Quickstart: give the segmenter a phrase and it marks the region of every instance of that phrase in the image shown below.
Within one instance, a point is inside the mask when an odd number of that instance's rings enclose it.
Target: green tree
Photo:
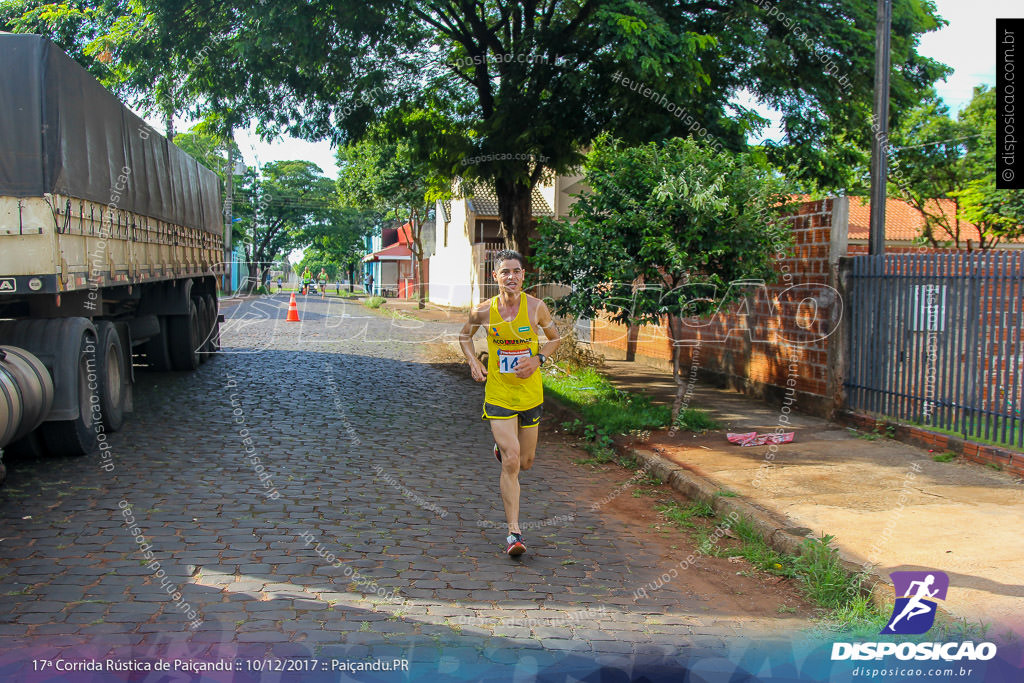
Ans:
[[[949,241],[958,246],[964,237],[962,233],[964,228],[955,201],[953,212],[946,211],[937,199],[948,199],[955,192],[966,187],[967,179],[964,157],[971,131],[962,123],[950,116],[948,108],[933,90],[923,102],[905,115],[902,122],[892,133],[889,140],[888,195],[904,200],[920,214],[924,222],[921,238],[934,247]],[[863,184],[860,190],[865,196],[870,182],[866,166],[864,166]]]
[[[966,240],[972,240],[981,248],[992,248],[1001,240],[1020,236],[1022,192],[995,189],[995,130],[996,112],[995,91],[985,86],[979,86],[966,107],[954,118],[944,103],[933,93],[919,106],[908,112],[890,137],[889,195],[905,200],[920,214],[925,224],[921,240],[932,246],[951,245],[959,249]],[[951,200],[953,212],[944,210],[938,199]],[[866,182],[850,191],[865,191]],[[969,232],[968,224],[973,224],[977,229]],[[862,169],[862,179],[866,177],[866,167]]]
[[[422,239],[423,225],[435,200],[450,197],[451,180],[434,177],[430,165],[413,157],[408,140],[390,142],[380,136],[368,137],[349,144],[338,151],[339,172],[338,187],[342,202],[358,209],[375,212],[383,219],[396,219],[409,225],[412,250],[420,280],[424,271],[425,250]],[[426,295],[425,283],[421,283],[417,296],[419,308],[424,308]]]
[[[47,36],[121,98],[150,115],[160,115],[164,121],[166,138],[175,138],[174,117],[196,102],[198,89],[193,79],[194,68],[206,58],[206,51],[201,47],[188,53],[176,51],[177,41],[171,35],[157,30],[153,13],[147,10],[144,3],[136,0],[115,0],[47,2],[43,0],[11,0],[0,5],[0,30],[23,33],[37,33]],[[216,98],[205,98],[208,110],[224,113]]]
[[[1001,190],[996,188],[996,170],[994,162],[998,153],[996,149],[996,134],[997,106],[995,90],[984,85],[975,88],[973,98],[959,115],[959,121],[971,138],[967,140],[963,163],[964,173],[968,180],[964,187],[949,194],[958,202],[960,216],[978,227],[978,242],[982,248],[995,246],[1001,240],[1015,239],[1024,236],[1024,190]]]
[[[94,50],[96,40],[107,33],[115,20],[117,14],[111,14],[106,4],[85,0],[55,3],[45,0],[6,0],[0,4],[0,32],[40,34],[46,36],[99,79],[103,80],[109,72],[109,68],[104,62],[108,56]]]
[[[258,174],[254,170],[247,173],[238,192],[239,200],[233,209],[240,220],[236,223],[251,277],[247,286],[249,292],[260,284],[272,263],[293,249],[308,244],[312,233],[329,231],[338,208],[334,183],[323,175],[319,167],[308,161],[276,161],[265,164]]]
[[[194,127],[187,132],[177,134],[173,141],[176,146],[188,154],[205,167],[215,172],[220,178],[222,182],[226,179],[227,167],[227,144],[225,140],[218,136],[202,132]],[[233,154],[235,159],[240,159],[239,147],[231,141]]]
[[[531,190],[547,172],[568,172],[582,162],[582,152],[601,131],[635,143],[675,135],[698,135],[734,149],[743,149],[748,131],[765,122],[732,102],[743,92],[781,112],[786,139],[766,152],[801,176],[833,187],[845,184],[858,147],[866,147],[874,55],[875,1],[808,3],[800,0],[680,3],[673,0],[569,0],[428,2],[424,0],[282,0],[268,4],[245,0],[141,0],[163,36],[173,36],[177,56],[209,51],[189,76],[214,105],[256,116],[267,129],[287,128],[296,134],[348,142],[381,124],[397,138],[412,137],[415,156],[432,164],[438,176],[493,183],[507,243],[528,254]],[[895,3],[893,21],[893,111],[907,109],[947,68],[916,53],[919,36],[940,26],[931,0],[905,0]],[[493,161],[494,156],[515,154],[518,159]]]
[[[347,274],[350,292],[354,290],[355,271],[365,253],[364,238],[374,229],[379,217],[373,212],[346,207],[342,207],[332,211],[329,222],[319,223],[309,227],[303,232],[309,245],[304,255],[308,255],[316,264],[331,264],[336,269]],[[318,267],[314,272],[320,272]]]
[[[626,325],[657,321],[666,315],[673,344],[673,374],[678,388],[672,418],[679,413],[684,390],[680,359],[684,318],[708,314],[738,294],[728,286],[738,280],[774,278],[772,263],[777,253],[789,246],[789,230],[774,219],[783,208],[787,187],[759,156],[716,151],[691,139],[675,139],[633,147],[601,137],[586,160],[585,175],[592,191],[581,196],[571,209],[571,219],[541,221],[537,261],[546,278],[571,286],[571,292],[555,302],[557,312],[590,318],[603,311]]]

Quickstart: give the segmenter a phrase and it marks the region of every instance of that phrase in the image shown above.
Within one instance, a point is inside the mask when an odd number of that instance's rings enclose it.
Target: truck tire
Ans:
[[[199,348],[201,344],[198,310],[194,301],[189,299],[189,312],[185,315],[167,316],[167,340],[172,369],[179,371],[195,371],[199,365]]]
[[[160,333],[151,337],[146,343],[142,345],[142,352],[148,365],[150,370],[160,372],[167,372],[172,370],[172,364],[168,349],[168,333],[167,329],[168,325],[166,316],[159,316]]]
[[[211,356],[220,350],[220,334],[219,311],[216,297],[212,294],[202,295],[206,302],[210,323],[210,331],[207,337],[204,346],[204,352],[209,356]]]
[[[18,459],[27,460],[45,458],[48,454],[40,432],[45,428],[40,427],[21,438],[4,447],[3,449],[6,456],[12,459]]]
[[[200,364],[205,363],[208,358],[206,351],[207,342],[210,329],[209,313],[206,301],[201,295],[193,295],[192,301],[196,308],[199,331],[199,342],[198,346],[199,352],[199,360]]]
[[[129,390],[130,370],[127,365],[127,357],[122,346],[115,324],[105,321],[96,322],[97,332],[97,350],[96,369],[103,427],[106,432],[115,432],[123,426],[125,415],[125,405]]]
[[[92,420],[93,391],[89,389],[90,362],[94,373],[96,371],[95,362],[96,348],[95,339],[91,332],[86,332],[81,335],[77,356],[77,388],[79,416],[72,420],[46,422],[40,430],[48,454],[54,456],[80,456],[94,451],[97,446],[97,436]]]

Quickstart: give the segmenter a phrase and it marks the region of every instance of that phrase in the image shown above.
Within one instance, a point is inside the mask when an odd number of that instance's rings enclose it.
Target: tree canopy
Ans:
[[[581,163],[583,150],[603,131],[630,142],[694,134],[733,149],[743,149],[747,132],[765,121],[734,103],[743,92],[781,112],[786,139],[765,151],[794,177],[826,187],[842,187],[868,138],[874,52],[875,1],[869,0],[805,3],[798,0],[682,3],[666,0],[571,0],[426,2],[422,0],[279,0],[268,4],[236,0],[134,0],[159,35],[161,51],[169,44],[176,64],[187,67],[189,90],[205,97],[207,106],[259,119],[265,132],[286,129],[301,136],[346,142],[363,136],[371,127],[382,125],[396,137],[413,138],[415,155],[433,165],[437,175],[494,183],[507,242],[527,252],[531,189],[547,171],[565,172]],[[893,112],[908,108],[947,68],[916,53],[920,36],[940,25],[931,0],[905,0],[895,4],[893,19]],[[461,163],[511,153],[522,157],[514,161]],[[138,53],[124,57],[148,64],[154,58]]]
[[[336,230],[339,210],[334,182],[322,175],[320,167],[308,161],[276,161],[267,163],[258,172],[251,168],[236,189],[236,201],[233,210],[238,219],[236,226],[250,272],[252,286],[258,285],[273,262],[286,255],[293,249],[308,245],[319,235],[328,234]]]
[[[416,158],[408,141],[388,141],[386,137],[368,136],[342,147],[338,152],[339,174],[338,186],[341,200],[344,204],[366,211],[374,212],[383,219],[394,219],[410,226],[411,246],[418,274],[424,271],[425,246],[422,241],[423,223],[427,220],[431,207],[436,200],[450,196],[451,179],[435,177],[429,164]],[[421,281],[418,295],[420,308],[424,307],[426,289]]]
[[[889,195],[907,201],[923,218],[925,225],[921,240],[930,245],[963,247],[968,239],[981,248],[993,247],[1003,239],[1010,239],[1024,235],[1024,192],[1017,190],[997,190],[995,172],[995,132],[996,110],[995,91],[985,86],[979,86],[967,106],[954,118],[947,107],[933,92],[920,105],[909,110],[890,136]],[[953,210],[945,210],[937,199],[950,200]],[[866,191],[866,182],[851,191]]]
[[[213,112],[222,118],[231,118],[231,113],[194,80],[195,66],[205,59],[206,52],[202,47],[191,53],[177,51],[177,37],[159,30],[155,16],[145,3],[138,0],[109,0],[48,2],[44,0],[11,0],[0,5],[0,30],[22,33],[37,33],[47,36],[121,98],[149,115],[158,115],[164,119],[167,139],[175,138],[174,117],[203,99],[205,113]]]
[[[591,318],[605,312],[621,323],[632,324],[655,321],[667,315],[672,341],[682,339],[682,319],[709,313],[738,295],[730,286],[735,281],[753,279],[771,280],[774,276],[772,261],[789,247],[790,234],[786,226],[774,220],[783,208],[788,188],[758,155],[715,151],[704,143],[678,138],[631,148],[609,138],[599,138],[586,162],[586,179],[592,191],[581,196],[571,209],[572,219],[542,220],[536,259],[546,279],[571,286],[571,291],[554,303],[558,312]],[[674,365],[678,382],[679,346],[674,344]]]

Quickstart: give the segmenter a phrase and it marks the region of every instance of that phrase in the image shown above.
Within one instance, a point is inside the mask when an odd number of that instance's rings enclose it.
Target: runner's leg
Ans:
[[[506,419],[489,419],[494,440],[498,445],[502,455],[500,482],[500,489],[510,533],[520,533],[519,520],[519,505],[520,489],[518,478],[520,467],[520,448],[518,436],[518,417]]]
[[[535,455],[539,432],[539,426],[521,427],[518,430],[518,438],[520,449],[520,468],[523,470],[529,470],[532,466]]]

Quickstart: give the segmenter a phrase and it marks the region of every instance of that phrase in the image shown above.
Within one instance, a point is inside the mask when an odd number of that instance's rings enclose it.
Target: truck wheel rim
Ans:
[[[121,369],[120,358],[116,348],[112,343],[107,347],[106,356],[107,375],[106,380],[107,395],[111,406],[115,407],[120,405],[122,388],[121,384]]]

